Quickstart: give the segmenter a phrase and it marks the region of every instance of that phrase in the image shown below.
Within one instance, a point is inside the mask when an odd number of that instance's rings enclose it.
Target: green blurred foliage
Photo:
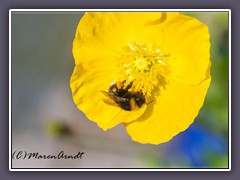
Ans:
[[[59,137],[63,136],[68,135],[70,134],[70,130],[67,125],[62,122],[58,121],[60,120],[51,119],[45,123],[45,127],[44,127],[46,132],[51,136],[55,137]]]
[[[214,168],[227,168],[228,166],[228,155],[226,154],[221,155],[221,156],[211,153],[212,154],[208,154],[206,157],[206,159],[211,167]]]

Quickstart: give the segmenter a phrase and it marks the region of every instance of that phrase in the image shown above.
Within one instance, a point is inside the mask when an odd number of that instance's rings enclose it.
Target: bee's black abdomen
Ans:
[[[135,100],[137,105],[139,106],[137,107],[141,107],[145,102],[145,98],[137,98]]]
[[[121,108],[125,110],[130,111],[132,110],[131,107],[129,100],[128,102],[120,103],[119,104]]]
[[[142,92],[136,92],[135,94],[135,98],[136,104],[139,106],[137,107],[141,107],[145,102],[145,98]]]

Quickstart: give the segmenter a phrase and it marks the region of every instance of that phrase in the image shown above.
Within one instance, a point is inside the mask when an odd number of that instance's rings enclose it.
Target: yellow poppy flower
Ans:
[[[159,144],[163,142],[167,142],[179,133],[187,129],[194,120],[203,104],[211,80],[210,73],[210,46],[208,29],[206,25],[191,17],[175,12],[87,12],[81,19],[77,28],[75,38],[73,44],[73,53],[75,61],[75,66],[70,83],[74,101],[78,108],[91,120],[97,123],[102,129],[106,130],[122,123],[126,126],[126,130],[133,140],[142,143]]]

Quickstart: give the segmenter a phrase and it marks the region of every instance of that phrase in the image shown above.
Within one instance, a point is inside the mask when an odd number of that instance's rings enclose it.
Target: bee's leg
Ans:
[[[147,104],[145,105],[148,105],[154,101],[152,99],[151,101],[147,103],[148,102],[144,102]]]
[[[126,87],[125,89],[127,90],[131,88],[133,83],[133,81],[131,81]]]

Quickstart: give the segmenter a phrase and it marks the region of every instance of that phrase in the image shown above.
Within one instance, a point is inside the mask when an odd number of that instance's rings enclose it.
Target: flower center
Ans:
[[[120,81],[126,80],[126,85],[133,82],[132,89],[134,92],[141,91],[145,94],[143,95],[151,96],[154,90],[159,90],[159,87],[166,84],[166,76],[169,72],[168,68],[167,59],[168,56],[164,55],[162,51],[157,47],[151,44],[147,44],[143,42],[131,42],[124,48],[121,57],[121,62],[118,66],[120,69]]]
[[[134,62],[134,67],[137,71],[142,72],[148,72],[150,69],[152,65],[151,62],[149,62],[146,58],[142,57],[139,57],[135,59]]]

